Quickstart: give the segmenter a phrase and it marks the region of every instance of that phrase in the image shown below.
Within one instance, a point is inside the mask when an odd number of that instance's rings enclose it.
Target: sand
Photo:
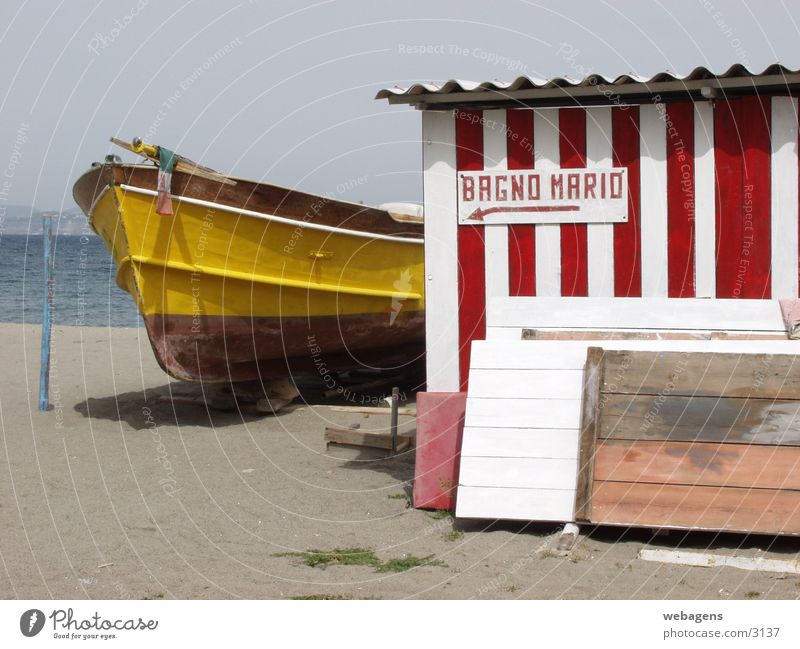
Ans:
[[[202,403],[186,403],[186,397],[201,398],[202,388],[173,382],[158,368],[142,329],[55,328],[53,342],[52,411],[37,412],[39,327],[0,324],[0,428],[0,598],[277,598],[330,596],[348,598],[705,598],[797,598],[800,594],[800,576],[717,568],[667,566],[636,559],[641,547],[700,549],[744,556],[798,559],[800,540],[705,534],[654,536],[647,530],[588,529],[567,559],[553,554],[558,528],[548,525],[452,521],[408,506],[414,455],[381,460],[354,451],[327,452],[323,439],[324,426],[359,424],[365,429],[385,427],[388,418],[332,411],[324,399],[306,399],[275,417],[236,412],[209,412]],[[401,572],[379,572],[371,565],[306,566],[301,559],[281,553],[360,546],[373,551],[380,561],[429,556],[438,562]],[[172,403],[170,393],[184,397]]]

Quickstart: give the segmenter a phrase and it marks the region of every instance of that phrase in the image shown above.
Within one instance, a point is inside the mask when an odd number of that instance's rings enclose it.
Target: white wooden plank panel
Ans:
[[[667,250],[668,230],[667,226],[666,149],[666,123],[655,104],[648,104],[640,106],[640,181],[641,195],[640,218],[641,268],[642,297],[667,297]]]
[[[543,370],[539,369],[471,369],[469,377],[469,396],[483,398],[537,398],[550,399],[581,398],[583,386],[583,371],[579,369],[564,370],[558,369]]]
[[[578,457],[579,429],[540,429],[518,428],[481,428],[465,427],[461,451],[461,457],[529,457],[574,459]]]
[[[587,264],[588,296],[593,297],[614,297],[614,226],[611,222],[601,224],[587,224]],[[586,157],[588,167],[612,167],[612,107],[595,107],[587,109]]]
[[[611,350],[681,351],[723,353],[743,353],[800,354],[800,341],[790,340],[771,341],[759,340],[739,341],[727,340],[621,340],[612,341],[474,341],[472,349],[472,367],[490,368],[517,368],[521,369],[542,368],[580,369],[585,366],[587,348],[591,346]]]
[[[521,340],[522,331],[522,327],[487,327],[485,339],[488,340]]]
[[[542,428],[576,428],[580,427],[581,399],[489,399],[468,397],[465,416],[465,426],[474,427]]]
[[[535,270],[536,294],[546,296],[561,296],[561,226],[552,224],[535,225]],[[558,168],[560,164],[559,133],[559,116],[558,109],[534,109],[534,144],[536,153],[535,166],[542,169]]]
[[[574,490],[498,488],[482,487],[459,487],[456,506],[456,516],[460,518],[480,518],[518,520],[532,520],[562,522],[572,521],[574,517],[574,504],[575,494]]]
[[[460,390],[458,320],[458,270],[457,247],[455,122],[452,112],[426,111],[422,115],[424,212],[426,216],[425,232],[427,240],[437,242],[435,246],[425,245],[426,300],[427,386],[428,391],[454,392]]]
[[[597,298],[573,297],[551,298],[529,297],[511,297],[507,298],[493,298],[488,314],[491,319],[487,326],[505,326],[535,328],[576,329],[617,329],[621,328],[732,331],[786,331],[778,302],[774,300],[765,300],[649,298]]]
[[[771,294],[774,299],[785,298],[797,299],[798,293],[798,119],[796,98],[774,96],[771,100],[771,217],[772,221],[771,232],[772,236],[771,243]]]
[[[504,224],[486,225],[484,229],[485,253],[485,278],[486,304],[492,296],[508,296],[509,289],[508,226]],[[486,110],[484,114],[484,126],[483,130],[484,142],[484,169],[489,170],[500,170],[507,169],[506,110]]]
[[[473,341],[471,360],[471,369],[525,369],[578,370],[584,368],[586,357],[586,349],[590,343],[581,341],[523,341],[513,340]],[[564,348],[562,344],[569,345]]]
[[[561,294],[561,226],[552,224],[539,224],[535,226],[535,273],[536,291],[538,295],[549,296],[557,296]]]
[[[716,276],[715,209],[716,204],[713,111],[712,102],[697,102],[694,106],[695,196],[695,295],[699,298],[713,298],[716,294]]]
[[[465,486],[490,487],[504,487],[534,489],[576,489],[578,459],[528,458],[466,457],[462,456],[459,474],[459,484]]]
[[[489,299],[494,296],[507,296],[509,292],[509,279],[508,272],[509,268],[508,245],[508,226],[504,224],[494,224],[484,226],[485,257],[485,275],[486,281],[485,286],[487,305]]]
[[[502,170],[507,168],[507,119],[505,109],[499,110],[484,110],[483,115],[483,140],[484,170]]]

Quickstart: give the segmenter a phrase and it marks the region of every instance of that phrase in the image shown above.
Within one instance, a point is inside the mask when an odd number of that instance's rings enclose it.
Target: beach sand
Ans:
[[[327,453],[322,433],[326,425],[360,424],[362,429],[385,428],[389,416],[346,413],[300,401],[278,416],[209,412],[201,403],[185,403],[185,397],[202,397],[201,388],[171,381],[158,367],[143,330],[63,327],[54,329],[51,398],[55,408],[43,414],[37,411],[40,330],[35,326],[0,324],[0,427],[0,596],[4,598],[276,598],[328,596],[350,598],[797,598],[800,594],[800,576],[752,572],[728,568],[691,568],[646,562],[635,558],[642,547],[705,549],[721,553],[797,560],[800,540],[679,533],[654,537],[646,530],[627,532],[607,527],[584,535],[568,559],[553,555],[558,526],[458,521],[408,507],[413,467],[412,455],[376,460],[356,451]],[[382,561],[432,556],[438,563],[400,572],[380,572],[370,565],[309,566],[287,552],[338,548],[369,548]],[[179,403],[170,402],[170,393],[184,396]],[[402,417],[406,430],[414,424]]]

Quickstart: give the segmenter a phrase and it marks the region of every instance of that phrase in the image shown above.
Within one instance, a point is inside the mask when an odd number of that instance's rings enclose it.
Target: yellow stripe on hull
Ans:
[[[181,201],[173,201],[174,216],[157,215],[154,197],[115,186],[100,197],[92,212],[92,224],[111,251],[118,268],[117,283],[134,296],[142,314],[275,317],[302,316],[312,317],[385,312],[387,318],[400,311],[421,311],[423,307],[423,246],[304,227],[302,221],[286,223]]]

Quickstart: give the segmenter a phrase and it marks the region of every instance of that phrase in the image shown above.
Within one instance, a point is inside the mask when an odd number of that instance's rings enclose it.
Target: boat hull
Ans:
[[[224,188],[177,173],[173,179],[173,216],[156,214],[155,169],[135,165],[102,165],[85,174],[75,186],[75,197],[106,244],[117,266],[117,284],[132,295],[141,313],[157,360],[165,371],[179,380],[208,382],[253,381],[299,375],[325,375],[362,366],[387,368],[413,362],[424,353],[424,314],[422,248],[418,227],[394,223],[386,212],[321,197],[237,179],[238,190]]]
[[[349,369],[364,368],[394,369],[403,367],[421,359],[425,351],[418,334],[420,326],[424,326],[424,313],[410,312],[400,317],[391,328],[382,328],[378,318],[372,314],[306,318],[245,317],[166,315],[144,316],[147,330],[160,363],[171,376],[186,381],[221,382],[238,382],[282,378],[290,376],[318,376],[330,388],[335,387],[336,373]]]

